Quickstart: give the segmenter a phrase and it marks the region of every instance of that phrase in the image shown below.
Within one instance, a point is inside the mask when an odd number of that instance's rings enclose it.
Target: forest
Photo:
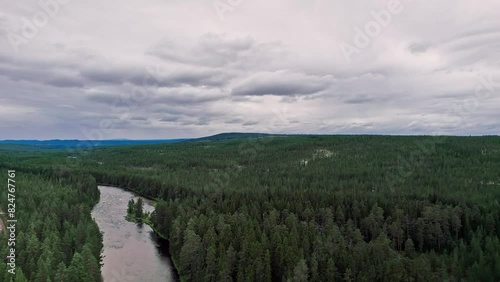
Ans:
[[[99,198],[96,182],[126,188],[157,201],[155,211],[150,215],[144,215],[136,203],[129,203],[128,215],[147,223],[170,242],[170,251],[182,281],[500,281],[500,169],[500,137],[358,136],[258,136],[260,137],[216,141],[212,140],[155,145],[104,147],[76,151],[26,152],[13,153],[0,151],[1,169],[16,169],[25,189],[18,192],[19,217],[30,223],[19,231],[19,264],[22,270],[21,281],[75,281],[72,275],[84,275],[81,281],[98,281],[99,253],[103,243],[97,226],[90,218],[90,210]],[[0,240],[2,256],[7,252],[5,238]],[[2,208],[7,196],[2,190]],[[0,181],[7,182],[5,174]]]
[[[16,272],[14,276],[7,272],[7,263],[0,264],[0,280],[8,282],[35,281],[101,281],[100,274],[100,257],[102,246],[102,236],[97,226],[90,216],[90,211],[100,198],[95,179],[90,174],[65,174],[54,170],[53,174],[38,174],[17,172],[15,177],[17,185],[15,193],[16,200],[15,205],[18,229],[16,232],[15,245],[7,245],[7,235],[0,236],[0,253],[2,257],[6,258],[11,247],[16,248]],[[7,188],[0,191],[1,209],[7,212]],[[0,183],[7,183],[7,173],[1,173],[0,178]],[[6,217],[1,217],[6,224]]]

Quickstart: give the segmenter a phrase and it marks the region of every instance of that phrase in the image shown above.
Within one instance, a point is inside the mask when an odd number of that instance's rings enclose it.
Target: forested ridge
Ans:
[[[182,278],[188,281],[481,281],[500,281],[500,209],[498,201],[500,194],[500,137],[484,137],[292,136],[211,142],[199,142],[115,148],[99,148],[82,152],[42,154],[30,157],[5,155],[7,162],[38,171],[46,169],[92,174],[98,182],[129,188],[157,200],[156,209],[148,220],[156,230],[170,241],[170,251]]]

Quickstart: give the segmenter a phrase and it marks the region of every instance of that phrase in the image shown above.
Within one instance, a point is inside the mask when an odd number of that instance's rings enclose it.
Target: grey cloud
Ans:
[[[144,67],[143,73],[135,72],[127,76],[123,75],[122,76],[118,70],[118,75],[110,78],[115,79],[117,83],[123,83],[128,82],[137,86],[144,87],[177,87],[186,86],[209,87],[219,87],[225,85],[230,79],[231,75],[221,70],[215,69],[211,69],[178,67],[170,68],[163,66],[155,65],[157,66],[148,66]]]
[[[500,28],[497,30],[489,33],[479,34],[472,36],[462,37],[448,43],[449,47],[447,49],[455,52],[464,50],[468,50],[476,48],[484,48],[488,45],[498,45],[500,38]]]
[[[274,42],[259,43],[250,37],[234,38],[223,35],[211,33],[206,33],[193,42],[181,45],[169,39],[165,39],[147,51],[146,54],[160,58],[167,61],[184,64],[211,67],[225,67],[229,66],[248,67],[270,62],[271,61],[286,54],[281,44]]]
[[[223,123],[230,124],[239,124],[244,122],[244,120],[240,118],[234,118],[227,120]]]
[[[58,87],[63,87],[61,88],[70,87],[75,87],[80,88],[85,86],[84,82],[77,78],[60,76],[61,77],[55,77],[44,82],[46,83],[46,84]]]
[[[156,46],[150,49],[147,54],[161,58],[165,60],[186,64],[205,65],[203,66],[220,67],[226,65],[235,60],[244,52],[249,50],[253,46],[254,42],[250,38],[242,39],[226,39],[214,34],[207,34],[203,36],[188,49],[184,46],[180,46],[174,42],[166,39],[161,42]]]
[[[369,11],[379,5],[374,2],[365,7],[336,0],[311,3],[298,0],[279,0],[275,6],[260,0],[238,7],[228,21],[220,22],[210,4],[187,1],[162,1],[151,3],[146,10],[141,2],[124,0],[123,10],[110,1],[89,0],[78,4],[80,9],[66,8],[15,54],[5,35],[0,40],[0,117],[6,130],[0,131],[0,138],[85,138],[81,131],[96,129],[103,120],[111,120],[116,128],[104,134],[104,138],[156,138],[201,136],[216,132],[245,130],[290,133],[399,133],[421,134],[442,131],[448,134],[465,134],[498,133],[499,83],[495,84],[491,97],[480,100],[478,107],[468,111],[466,120],[453,111],[453,105],[474,98],[474,91],[481,83],[480,77],[492,74],[494,82],[500,81],[500,23],[498,19],[499,0],[485,0],[479,3],[463,0],[447,0],[430,10],[427,3],[414,1],[393,22],[349,63],[338,49],[342,42],[352,43],[354,35],[353,28],[372,19]],[[3,5],[0,14],[0,32],[19,31],[22,25],[21,17],[30,16],[40,8],[36,1],[19,1],[14,5]],[[147,87],[148,99],[129,106],[123,100],[138,88],[143,90],[145,77],[149,79]],[[277,122],[274,111],[287,106],[288,110]],[[279,7],[282,17],[277,25],[275,7]],[[141,10],[132,22],[129,10]],[[119,107],[119,114],[109,109],[112,104]],[[154,68],[154,78],[149,77],[150,68]]]
[[[363,104],[368,103],[375,104],[375,103],[387,101],[389,98],[383,95],[379,95],[359,94],[355,94],[344,100],[344,103],[349,104]]]
[[[198,118],[198,120],[193,124],[198,125],[209,125],[211,120],[211,119],[212,118],[204,116],[206,117],[202,117]]]
[[[245,122],[241,125],[244,126],[250,126],[259,124],[259,122],[257,121],[249,121]]]
[[[148,119],[147,117],[139,116],[134,116],[130,118],[130,120],[139,121],[147,121]]]
[[[217,101],[226,98],[226,95],[219,90],[197,89],[187,88],[189,89],[181,88],[171,88],[166,91],[159,91],[154,99],[154,103],[158,103],[172,105],[179,105],[200,104]]]
[[[173,111],[177,112],[184,107],[189,106],[192,111],[197,107],[218,101],[226,98],[228,96],[219,90],[188,87],[180,87],[178,88],[165,88],[152,90],[148,90],[148,96],[143,100],[134,100],[133,96],[128,92],[117,93],[105,92],[96,92],[87,94],[86,99],[91,102],[116,107],[123,107],[134,108],[138,107],[145,108],[159,108],[159,112],[163,110],[165,105],[169,107],[169,111]]]
[[[50,63],[37,60],[21,59],[13,59],[0,56],[0,75],[8,78],[14,81],[26,81],[32,83],[40,83],[52,86],[65,88],[70,87],[76,87],[80,88],[86,85],[82,77],[75,74],[63,64],[56,62]]]
[[[116,93],[94,93],[87,95],[87,99],[92,102],[100,103],[110,105],[117,103],[121,101],[120,95]]]
[[[452,36],[443,42],[447,43],[467,40],[472,38],[481,37],[487,35],[491,35],[500,32],[500,21],[486,22],[482,21],[482,22],[469,26],[466,30],[457,32]]]
[[[321,91],[327,90],[333,81],[333,77],[329,76],[312,76],[298,73],[282,72],[262,72],[254,75],[236,85],[232,90],[231,94],[237,96],[262,96],[266,95],[283,96],[298,96],[315,94]]]
[[[211,119],[212,118],[204,116],[206,117],[202,117],[195,119],[186,119],[179,123],[181,124],[179,125],[186,126],[192,125],[197,126],[205,126],[210,124]]]
[[[15,60],[0,58],[0,75],[8,78],[14,81],[42,82],[46,79],[52,78],[52,69],[41,68],[34,66],[30,67],[29,65],[22,62],[17,63]]]
[[[166,116],[168,117],[164,117],[159,120],[162,122],[175,122],[179,120],[179,117],[177,116]]]
[[[159,86],[164,87],[175,87],[188,85],[191,86],[213,86],[211,87],[221,86],[225,85],[229,79],[229,75],[225,73],[218,71],[210,70],[192,70],[188,71],[183,71],[172,74],[161,79]]]
[[[117,117],[104,115],[105,116],[99,116],[92,118],[86,118],[81,120],[80,125],[84,128],[93,128],[95,127],[95,123],[99,124],[99,123],[104,121],[108,124],[105,130],[101,130],[105,133],[106,133],[113,130],[131,128],[129,127],[134,125],[133,124],[130,120],[121,119]]]
[[[9,32],[11,28],[9,26],[8,20],[6,15],[1,13],[0,14],[0,35],[4,36],[5,35]]]
[[[105,61],[101,62],[99,57],[93,57],[94,60],[90,62],[80,62],[74,63],[54,61],[55,62],[25,59],[17,60],[0,54],[0,74],[14,80],[22,80],[45,83],[53,86],[68,87],[82,87],[86,85],[92,86],[99,85],[109,85],[118,86],[128,83],[144,88],[145,79],[147,79],[148,86],[159,87],[178,87],[182,86],[213,87],[220,87],[226,84],[230,80],[231,75],[221,70],[213,69],[178,67],[171,68],[165,67],[168,71],[152,74],[148,71],[154,64],[147,64],[134,66],[114,65],[110,65]],[[76,73],[69,76],[68,73]]]
[[[84,77],[92,81],[102,83],[117,84],[121,84],[130,79],[130,74],[126,70],[112,69],[106,68],[103,66],[98,67],[88,68],[80,70],[80,74]]]
[[[421,53],[425,53],[429,47],[429,45],[425,43],[414,43],[410,45],[409,44],[408,48],[412,54],[413,53],[416,54]]]
[[[498,61],[500,58],[499,52],[500,48],[500,21],[482,21],[477,23],[469,25],[463,30],[455,32],[450,35],[438,40],[433,43],[433,47],[442,52],[444,56],[448,58],[448,69],[474,64],[482,62],[489,63],[493,61]]]
[[[176,105],[176,106],[164,104],[156,104],[151,106],[150,111],[156,114],[175,116],[196,117],[204,116],[211,117],[219,117],[225,115],[223,111],[216,111],[206,108],[202,106],[192,106],[194,105],[188,106]]]

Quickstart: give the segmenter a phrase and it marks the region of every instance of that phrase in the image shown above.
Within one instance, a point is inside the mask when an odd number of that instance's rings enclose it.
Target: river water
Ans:
[[[104,247],[103,254],[103,265],[101,269],[102,275],[105,282],[141,282],[178,281],[177,274],[169,257],[168,248],[168,241],[158,237],[155,233],[148,225],[132,223],[125,220],[128,202],[131,198],[138,199],[137,195],[119,188],[104,186],[99,186],[100,194],[100,201],[92,211],[92,216],[95,220],[103,234],[103,243]],[[144,211],[152,212],[154,208],[148,199],[143,198],[144,202]]]

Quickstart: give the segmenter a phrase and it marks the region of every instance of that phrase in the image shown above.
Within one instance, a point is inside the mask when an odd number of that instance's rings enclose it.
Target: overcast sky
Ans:
[[[499,134],[500,128],[500,1],[447,0],[432,1],[342,0],[224,0],[210,1],[168,0],[72,1],[64,0],[22,1],[0,0],[0,139],[85,139],[142,138],[149,139],[203,136],[223,132],[311,133],[330,134],[443,134],[466,135]]]

